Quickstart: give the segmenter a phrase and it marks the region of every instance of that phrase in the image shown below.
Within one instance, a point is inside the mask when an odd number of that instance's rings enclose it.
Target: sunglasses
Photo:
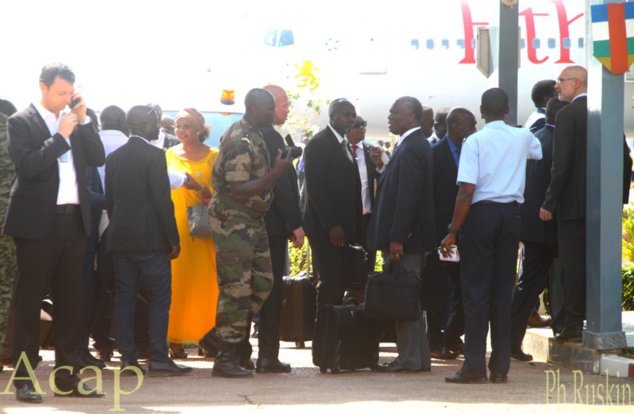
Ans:
[[[357,122],[355,122],[354,126],[355,130],[356,128],[365,127],[363,128],[367,127],[367,121],[363,120],[365,121]]]

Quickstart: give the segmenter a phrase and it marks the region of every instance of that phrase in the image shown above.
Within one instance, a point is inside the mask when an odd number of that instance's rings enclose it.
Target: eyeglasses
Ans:
[[[147,118],[150,114],[155,113],[156,113],[155,109],[153,107],[148,113],[143,116],[142,120],[146,120],[144,119]]]
[[[365,127],[363,128],[367,127],[367,121],[363,120],[365,121],[361,121],[355,122],[354,126],[355,130],[356,128]]]
[[[560,84],[566,81],[575,80],[577,80],[577,78],[573,78],[575,77],[571,78],[558,78],[557,80],[557,84]]]

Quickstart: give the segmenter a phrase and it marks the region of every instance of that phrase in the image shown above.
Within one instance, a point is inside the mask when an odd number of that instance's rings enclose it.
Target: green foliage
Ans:
[[[628,267],[622,269],[622,311],[630,311],[634,310],[634,267]]]
[[[308,257],[310,253],[309,243],[306,237],[302,248],[298,249],[293,246],[292,243],[289,243],[288,253],[289,257],[290,275],[298,275],[304,272],[308,274],[312,274],[312,262],[308,262]],[[377,253],[377,258],[375,267],[375,271],[379,272],[382,270],[383,260],[380,253]]]
[[[298,142],[304,137],[311,138],[314,134],[320,130],[320,127],[314,123],[315,118],[321,113],[322,106],[330,104],[328,100],[323,100],[312,95],[312,93],[305,91],[295,93],[287,91],[289,102],[289,114],[287,120],[281,129],[282,135],[289,134]]]
[[[298,275],[303,272],[305,272],[308,274],[312,273],[312,263],[309,262],[308,259],[310,251],[308,240],[305,238],[303,247],[299,249],[295,248],[292,243],[289,243],[289,249],[288,249],[290,269],[290,275]],[[311,264],[311,268],[307,267]]]
[[[625,265],[634,263],[634,207],[631,203],[623,208],[622,223],[622,258]]]

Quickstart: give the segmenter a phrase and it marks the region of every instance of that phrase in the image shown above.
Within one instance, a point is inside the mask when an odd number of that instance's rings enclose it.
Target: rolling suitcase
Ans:
[[[312,340],[315,326],[316,308],[316,289],[310,277],[306,276],[283,276],[282,305],[280,319],[280,341],[295,342],[298,347],[303,348],[304,342]]]
[[[377,321],[369,319],[363,316],[363,305],[324,305],[319,311],[315,331],[315,336],[313,342],[313,362],[323,374],[329,370],[333,373],[337,373],[342,370],[352,370],[368,368],[372,368],[378,363],[379,351],[379,342],[385,331],[386,325],[384,321]]]

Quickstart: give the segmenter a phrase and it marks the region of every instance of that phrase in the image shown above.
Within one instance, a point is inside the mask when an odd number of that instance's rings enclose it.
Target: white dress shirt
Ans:
[[[517,202],[521,204],[524,200],[525,176],[527,159],[542,159],[541,142],[526,128],[517,128],[506,125],[503,121],[488,122],[480,131],[469,136],[462,146],[457,181],[476,185],[471,204],[481,201],[491,201],[501,203]]]
[[[66,142],[71,148],[65,153],[58,157],[58,163],[59,183],[57,201],[57,205],[70,204],[79,204],[79,200],[76,173],[73,161],[71,142],[69,138],[65,138]],[[35,107],[44,120],[52,137],[58,132],[60,121],[61,113],[57,116],[43,107],[40,103],[34,103]],[[87,117],[86,125],[91,119]]]
[[[359,172],[361,183],[361,193],[363,213],[364,215],[372,212],[370,198],[370,183],[369,178],[367,172],[366,161],[364,151],[364,144],[362,141],[357,144],[356,153],[353,147],[351,145],[351,149],[356,160]]]

